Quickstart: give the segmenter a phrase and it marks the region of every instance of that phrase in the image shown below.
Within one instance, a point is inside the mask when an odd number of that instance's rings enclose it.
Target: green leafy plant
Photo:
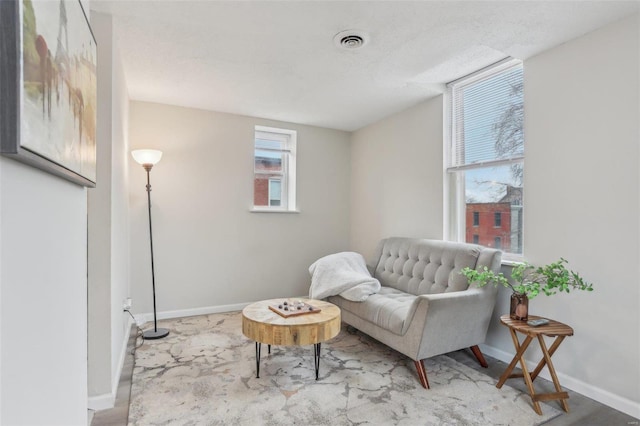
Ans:
[[[570,290],[578,290],[593,291],[593,285],[587,282],[576,272],[567,269],[568,260],[562,259],[547,265],[537,267],[526,262],[518,264],[513,268],[511,276],[513,284],[501,273],[497,274],[485,267],[479,271],[466,267],[459,272],[480,287],[488,284],[499,285],[509,288],[515,293],[526,294],[530,300],[542,292],[548,296],[561,292],[570,292]]]

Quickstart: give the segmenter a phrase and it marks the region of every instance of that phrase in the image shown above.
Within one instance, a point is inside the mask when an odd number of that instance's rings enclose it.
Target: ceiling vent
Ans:
[[[368,35],[362,31],[354,30],[347,30],[339,33],[334,36],[334,42],[336,46],[342,49],[347,50],[354,50],[362,48],[368,41]]]

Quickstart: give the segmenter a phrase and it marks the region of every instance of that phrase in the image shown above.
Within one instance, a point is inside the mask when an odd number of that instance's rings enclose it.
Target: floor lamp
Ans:
[[[169,330],[164,328],[157,328],[156,304],[155,285],[154,257],[153,246],[153,239],[151,213],[151,197],[150,172],[153,166],[161,160],[162,152],[158,150],[144,149],[132,151],[132,155],[135,161],[143,166],[147,174],[147,183],[146,187],[148,204],[149,230],[151,257],[151,272],[152,278],[153,300],[154,329],[143,332],[143,337],[150,340],[163,338],[169,334]]]

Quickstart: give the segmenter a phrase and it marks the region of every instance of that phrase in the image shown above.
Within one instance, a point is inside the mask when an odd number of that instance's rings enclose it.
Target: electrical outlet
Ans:
[[[123,299],[123,310],[126,311],[130,310],[132,306],[132,300],[130,297]]]

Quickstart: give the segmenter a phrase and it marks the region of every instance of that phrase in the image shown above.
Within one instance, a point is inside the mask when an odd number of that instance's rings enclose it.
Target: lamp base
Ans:
[[[152,329],[143,332],[143,338],[146,340],[151,340],[158,339],[166,337],[169,333],[169,330],[164,328],[157,328],[157,330]]]

